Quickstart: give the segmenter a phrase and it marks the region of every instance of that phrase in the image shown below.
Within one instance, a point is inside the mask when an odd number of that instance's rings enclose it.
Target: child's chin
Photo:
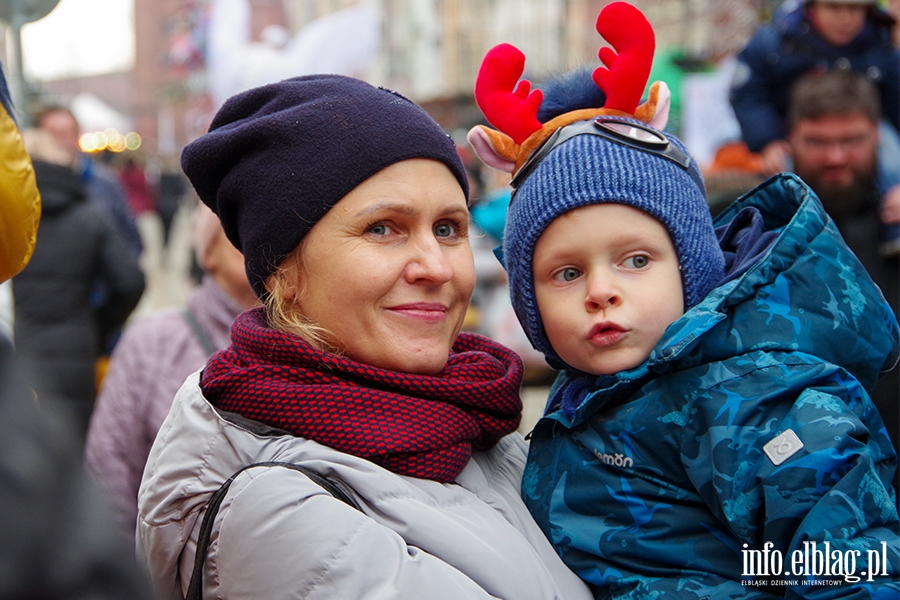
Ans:
[[[591,375],[597,376],[614,375],[621,372],[630,370],[640,365],[644,360],[633,360],[621,359],[619,360],[612,360],[596,361],[580,365],[579,369]]]

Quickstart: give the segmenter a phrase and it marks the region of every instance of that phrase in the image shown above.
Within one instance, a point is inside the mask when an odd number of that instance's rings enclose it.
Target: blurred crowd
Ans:
[[[82,456],[91,478],[99,482],[116,516],[115,535],[133,544],[136,496],[151,444],[183,379],[202,367],[212,353],[229,346],[229,329],[234,317],[257,304],[243,269],[243,258],[227,239],[210,210],[200,207],[178,166],[138,152],[86,154],[79,147],[80,127],[74,113],[64,105],[45,105],[33,118],[34,127],[20,131],[40,195],[39,226],[29,260],[0,288],[0,327],[3,341],[3,405],[13,401],[33,405],[35,396],[53,424],[37,428],[39,437],[58,437],[45,451],[71,455],[65,464],[48,459],[53,469],[80,472]],[[769,177],[785,170],[797,173],[817,193],[844,238],[881,288],[896,315],[900,293],[900,68],[896,1],[883,10],[876,1],[786,1],[736,57],[729,99],[741,132],[718,147],[704,174],[713,215]],[[477,283],[464,328],[491,337],[517,352],[525,364],[525,386],[548,387],[556,374],[530,345],[511,307],[505,271],[493,250],[502,243],[505,214],[510,201],[509,177],[481,165],[462,138],[456,144],[469,174]],[[73,539],[67,541],[81,549],[99,534],[104,514],[89,514],[93,498],[59,490],[45,510],[59,519],[65,515]],[[900,380],[896,370],[883,379],[874,396],[896,447],[900,425]],[[140,597],[144,589],[139,577],[123,576],[95,597]],[[84,583],[71,579],[47,577],[47,597],[78,597]],[[19,457],[28,450],[0,432],[0,465],[7,465],[11,451]],[[23,559],[9,557],[9,547],[0,548],[0,573]],[[34,544],[57,542],[23,530],[4,540],[31,538]],[[125,569],[113,550],[96,561],[109,560],[114,569]],[[0,576],[0,598],[16,593],[5,589],[14,579]],[[100,569],[86,559],[68,563],[70,568]],[[3,429],[18,428],[21,437],[33,428],[11,420]],[[10,498],[3,492],[2,502],[33,503],[34,497]],[[88,485],[74,475],[45,474],[60,480],[76,477],[72,486]],[[28,378],[14,386],[11,371]],[[93,519],[81,529],[73,521]],[[160,293],[163,280],[176,282]],[[10,490],[4,473],[0,489]],[[0,203],[3,211],[11,209],[4,197]],[[37,485],[34,494],[51,494]],[[33,469],[46,468],[35,459]]]

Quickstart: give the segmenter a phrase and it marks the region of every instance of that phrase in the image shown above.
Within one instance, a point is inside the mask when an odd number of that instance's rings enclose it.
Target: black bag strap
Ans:
[[[357,510],[361,511],[360,507],[344,487],[342,482],[334,481],[308,468],[292,463],[272,461],[251,464],[243,467],[236,472],[212,495],[207,504],[207,509],[201,524],[192,574],[185,600],[202,600],[202,588],[203,572],[210,543],[210,538],[214,520],[225,497],[235,478],[247,469],[258,467],[282,467],[294,470],[303,474],[334,497],[344,502]]]
[[[184,317],[189,325],[195,337],[208,357],[215,353],[216,349],[207,336],[200,325],[196,317],[189,307],[185,307],[183,313]]]

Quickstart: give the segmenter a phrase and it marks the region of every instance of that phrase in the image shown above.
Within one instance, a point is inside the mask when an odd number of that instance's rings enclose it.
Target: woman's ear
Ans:
[[[288,305],[296,304],[299,300],[301,293],[301,281],[302,271],[299,249],[287,256],[266,281],[266,289],[269,294],[275,294],[280,297],[283,304]]]

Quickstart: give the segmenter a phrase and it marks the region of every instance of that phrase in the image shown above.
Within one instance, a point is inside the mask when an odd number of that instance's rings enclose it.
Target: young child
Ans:
[[[505,122],[521,141],[504,144],[502,134],[481,126],[469,138],[489,165],[513,164],[513,189],[502,248],[513,304],[530,341],[561,372],[552,389],[545,415],[534,428],[522,489],[527,506],[568,566],[589,584],[597,598],[833,596],[897,597],[900,550],[894,492],[889,483],[898,461],[884,425],[868,394],[881,373],[896,364],[900,343],[897,321],[881,294],[845,244],[814,194],[794,175],[779,175],[762,185],[711,221],[698,168],[681,143],[619,107],[615,117],[596,110],[585,119],[585,106],[558,101],[556,88],[544,89],[544,104],[557,105],[557,116],[544,121],[526,138]],[[478,79],[482,91],[503,78],[495,72],[497,54],[490,54]],[[476,98],[490,120],[496,98],[476,90]],[[621,96],[616,82],[605,81],[607,101]]]

